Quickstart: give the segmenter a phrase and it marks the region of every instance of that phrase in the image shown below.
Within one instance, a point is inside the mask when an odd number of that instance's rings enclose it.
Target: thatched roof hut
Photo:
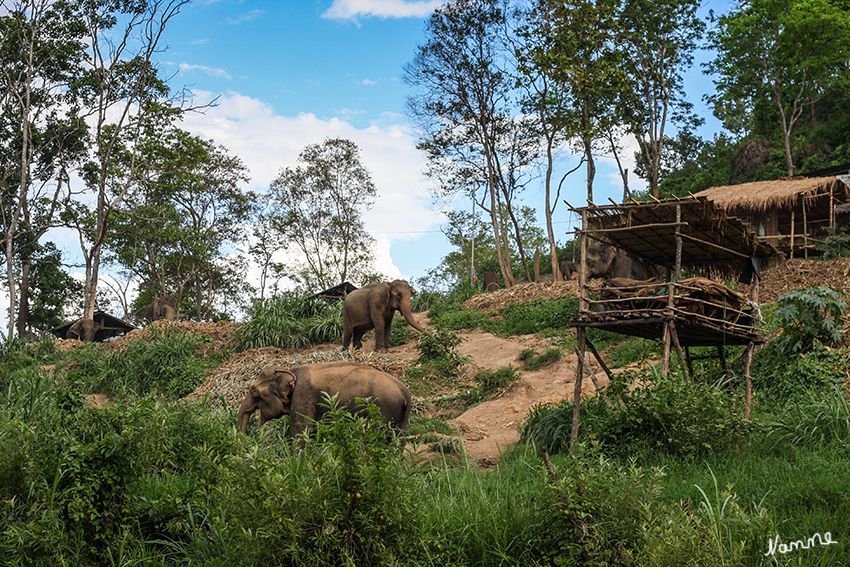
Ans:
[[[797,249],[811,250],[810,241],[823,239],[827,228],[835,225],[835,207],[850,199],[850,188],[835,176],[810,178],[799,177],[748,183],[730,186],[715,187],[699,192],[695,196],[706,198],[728,214],[742,219],[763,237],[790,255]]]

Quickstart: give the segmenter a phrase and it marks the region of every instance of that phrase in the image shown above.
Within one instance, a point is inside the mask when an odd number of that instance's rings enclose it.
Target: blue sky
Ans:
[[[405,100],[410,90],[401,82],[402,67],[414,57],[417,46],[424,42],[425,19],[441,1],[387,0],[198,0],[186,6],[170,24],[164,37],[169,49],[158,57],[163,71],[174,73],[171,85],[193,89],[199,104],[218,97],[218,105],[202,114],[193,113],[184,118],[183,128],[223,145],[244,161],[251,171],[251,187],[263,192],[281,168],[295,166],[298,153],[307,145],[321,142],[328,137],[349,138],[360,146],[364,165],[371,171],[379,195],[375,206],[363,215],[367,228],[378,240],[378,270],[388,276],[414,280],[436,265],[450,249],[438,228],[443,219],[439,206],[432,203],[428,180],[423,177],[424,159],[415,148],[415,135],[405,114]],[[596,202],[620,198],[622,193],[613,163],[601,158],[595,185]],[[563,198],[578,206],[584,201],[584,172],[572,175]],[[561,202],[555,216],[557,238],[563,242],[575,224]],[[538,209],[543,187],[530,191],[527,202]],[[711,85],[696,69],[689,84]],[[722,8],[728,2],[712,0],[705,7]],[[630,187],[642,187],[642,181],[632,176]],[[698,91],[692,99],[701,111]],[[468,203],[459,202],[451,206],[468,207]]]

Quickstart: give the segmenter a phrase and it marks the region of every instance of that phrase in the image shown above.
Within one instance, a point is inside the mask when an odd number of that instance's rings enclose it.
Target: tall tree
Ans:
[[[369,172],[361,162],[359,148],[354,142],[344,139],[327,139],[322,143],[307,146],[299,155],[298,166],[281,170],[271,186],[279,233],[297,267],[296,274],[308,289],[325,288],[352,280],[361,283],[374,272],[374,238],[365,230],[361,213],[372,206],[376,197],[376,190]]]
[[[517,84],[526,91],[522,103],[526,112],[537,117],[539,136],[543,141],[545,155],[544,174],[544,211],[550,260],[556,280],[561,280],[553,222],[553,217],[559,201],[562,184],[565,178],[584,164],[583,159],[575,169],[566,173],[554,188],[555,159],[559,149],[565,142],[578,133],[577,122],[569,118],[572,103],[569,91],[554,79],[555,74],[554,61],[549,55],[548,39],[553,37],[546,0],[534,3],[525,13],[520,15],[524,20],[517,31],[517,42],[515,46],[519,73]]]
[[[224,281],[232,269],[222,263],[243,236],[243,227],[254,212],[257,199],[253,193],[243,191],[242,187],[248,180],[246,168],[239,158],[229,155],[225,148],[176,128],[165,131],[151,130],[138,144],[139,182],[127,194],[121,208],[113,213],[110,231],[105,240],[107,253],[105,257],[118,263],[129,277],[135,273],[140,279],[140,296],[137,307],[164,295],[175,295],[182,304],[192,309],[197,320],[207,320],[214,314],[214,303],[223,291],[210,285],[210,281]]]
[[[850,60],[850,8],[844,0],[748,0],[737,2],[736,7],[726,14],[711,19],[716,25],[709,35],[709,45],[717,54],[706,69],[715,75],[716,93],[706,98],[714,105],[714,113],[730,131],[745,135],[753,130],[756,109],[762,100],[769,100],[781,125],[787,175],[794,175],[793,137],[794,128],[806,109],[810,109],[828,88],[842,77]]]
[[[16,320],[19,335],[27,328],[29,285],[34,247],[38,240],[55,222],[55,214],[65,189],[63,172],[70,152],[80,151],[76,145],[84,126],[75,118],[67,91],[80,61],[82,50],[80,21],[72,11],[70,2],[58,0],[20,0],[2,3],[4,13],[0,18],[0,151],[0,192],[3,196],[0,220],[2,227],[0,238],[6,262],[6,282],[9,289],[9,337],[13,333]],[[20,286],[16,285],[16,270],[20,275]]]
[[[459,164],[461,176],[474,175],[463,186],[469,189],[483,187],[486,194],[486,209],[489,213],[500,269],[506,285],[513,285],[514,281],[504,233],[500,223],[500,210],[507,205],[503,200],[497,154],[502,125],[510,114],[509,109],[512,86],[509,74],[505,70],[507,53],[500,35],[506,21],[500,0],[451,0],[432,14],[426,25],[426,42],[417,49],[416,57],[404,68],[404,81],[416,90],[408,99],[408,111],[422,130],[422,139],[418,147],[428,152],[433,169]],[[482,176],[478,176],[476,167],[468,167],[473,161],[480,161],[484,168]]]
[[[549,48],[537,57],[537,67],[548,72],[564,91],[569,107],[559,109],[562,114],[555,120],[575,121],[577,125],[577,136],[587,169],[586,187],[588,203],[593,201],[593,183],[596,171],[594,151],[612,121],[619,120],[612,112],[622,76],[619,59],[615,49],[619,0],[540,0],[536,20],[548,23],[537,28],[546,35],[545,44]]]
[[[685,98],[682,75],[692,64],[694,50],[706,26],[697,16],[698,0],[625,0],[618,21],[619,32],[617,40],[625,77],[619,83],[620,103],[617,107],[621,118],[640,145],[640,155],[652,195],[658,198],[660,173],[667,127],[672,122],[687,123],[689,127],[696,126],[690,103]]]
[[[73,86],[73,90],[92,123],[92,158],[83,171],[87,191],[93,193],[94,204],[90,216],[82,217],[80,207],[69,208],[68,213],[79,233],[80,245],[85,261],[85,283],[84,318],[91,319],[94,313],[103,245],[108,234],[110,217],[120,206],[125,197],[138,181],[138,142],[144,131],[155,123],[162,127],[181,110],[172,103],[170,89],[159,76],[152,57],[163,48],[163,35],[168,24],[189,0],[77,0],[80,17],[85,26],[87,49],[80,76]]]

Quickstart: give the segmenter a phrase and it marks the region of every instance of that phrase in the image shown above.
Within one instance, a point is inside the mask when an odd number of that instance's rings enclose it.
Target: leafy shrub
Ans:
[[[205,372],[209,367],[217,365],[227,353],[206,357],[198,356],[195,351],[204,342],[211,339],[172,329],[158,331],[154,328],[148,341],[133,341],[120,350],[105,351],[93,345],[75,349],[69,353],[69,360],[75,363],[74,374],[85,382],[85,390],[92,392],[101,392],[113,395],[129,391],[139,395],[156,392],[174,399],[182,397],[195,390],[205,380]]]
[[[751,372],[754,387],[758,388],[765,400],[782,403],[805,395],[809,392],[828,391],[831,387],[844,381],[850,366],[847,351],[830,349],[818,342],[808,353],[789,354],[780,343],[774,340],[756,353]]]
[[[559,348],[549,348],[541,354],[537,354],[534,350],[529,348],[522,351],[519,356],[519,360],[523,362],[527,370],[536,370],[551,364],[561,359],[563,354]]]
[[[494,322],[484,329],[501,336],[512,336],[536,333],[549,329],[564,329],[569,328],[571,320],[578,315],[579,300],[575,297],[569,296],[552,300],[536,300],[525,303],[508,305],[500,310],[501,320],[498,324]]]
[[[664,474],[659,470],[646,470],[633,463],[622,465],[604,456],[578,450],[566,457],[566,466],[553,468],[550,481],[540,495],[536,514],[532,521],[530,547],[537,550],[545,564],[562,565],[593,565],[622,566],[635,565],[635,559],[645,542],[648,512],[657,506]]]
[[[843,292],[830,287],[812,287],[787,293],[777,298],[777,307],[773,315],[776,327],[783,327],[782,335],[776,340],[779,350],[792,354],[811,351],[816,341],[828,344],[835,344],[843,338],[842,324],[848,305],[843,298]]]
[[[579,438],[595,439],[614,451],[629,454],[640,448],[680,455],[701,454],[720,448],[733,446],[747,436],[753,424],[743,419],[743,403],[739,396],[731,396],[712,385],[687,381],[675,376],[655,380],[631,390],[624,387],[625,381],[637,374],[630,372],[605,390],[614,403],[610,409],[597,396],[582,400],[582,410]],[[556,406],[541,406],[531,413],[523,426],[523,437],[553,450],[566,448],[572,418],[572,401],[566,401]]]
[[[504,389],[519,379],[520,375],[517,369],[510,365],[499,369],[487,370],[483,370],[476,374],[473,380],[479,384],[476,388],[467,392],[460,397],[469,404],[474,404],[490,398],[496,393]]]
[[[451,330],[472,329],[480,328],[483,329],[489,328],[494,324],[490,315],[476,310],[468,309],[457,309],[459,310],[448,311],[435,318],[432,318],[433,323],[438,327]]]
[[[390,333],[389,343],[388,347],[399,346],[405,344],[414,336],[414,332],[404,319],[404,317],[398,313],[395,313]]]

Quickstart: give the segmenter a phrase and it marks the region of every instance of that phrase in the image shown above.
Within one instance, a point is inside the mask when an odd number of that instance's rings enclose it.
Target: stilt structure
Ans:
[[[743,359],[746,384],[746,402],[745,417],[749,418],[751,398],[750,366],[755,346],[767,340],[758,331],[759,314],[758,293],[759,266],[782,255],[774,246],[762,240],[743,221],[727,215],[703,197],[572,208],[581,217],[582,225],[578,232],[581,259],[579,268],[580,314],[571,324],[577,329],[577,353],[580,360],[576,373],[571,443],[578,437],[585,353],[589,350],[608,372],[595,348],[586,336],[586,329],[594,327],[621,334],[664,340],[662,375],[669,374],[671,352],[675,351],[687,373],[693,373],[689,348],[699,346],[716,346],[725,371],[731,373],[726,361],[726,346],[747,345]],[[591,287],[588,282],[587,263],[588,238],[620,248],[641,262],[656,265],[666,272],[666,281],[651,280],[612,284],[613,280]],[[749,295],[739,293],[718,282],[695,274],[738,278],[750,286]],[[687,270],[688,277],[683,277],[683,268]]]

